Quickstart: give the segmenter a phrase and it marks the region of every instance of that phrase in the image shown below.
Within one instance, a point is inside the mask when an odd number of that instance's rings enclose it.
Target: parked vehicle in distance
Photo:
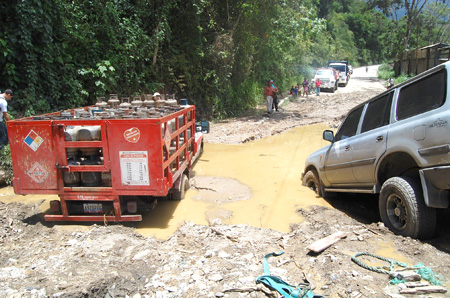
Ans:
[[[345,87],[347,85],[350,78],[350,75],[348,65],[348,61],[329,61],[327,66],[335,69],[339,71],[340,78],[339,79],[339,84]]]
[[[332,68],[320,68],[316,70],[314,78],[314,83],[318,77],[319,78],[322,84],[320,89],[323,90],[330,90],[333,94],[338,88],[339,76],[339,72],[336,70]]]
[[[347,193],[364,193],[379,194],[379,210],[383,223],[396,234],[418,238],[432,238],[436,225],[436,208],[449,208],[450,198],[450,98],[449,94],[450,78],[450,62],[446,62],[388,90],[357,106],[350,111],[336,133],[330,130],[323,131],[323,138],[332,143],[313,153],[307,158],[302,176],[303,185],[311,188],[324,198],[336,192]]]

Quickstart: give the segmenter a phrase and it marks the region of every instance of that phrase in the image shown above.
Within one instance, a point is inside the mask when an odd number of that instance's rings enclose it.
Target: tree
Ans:
[[[429,0],[370,0],[369,2],[375,7],[377,7],[388,17],[394,22],[397,32],[400,36],[402,41],[402,45],[404,50],[408,49],[410,44],[410,37],[414,26],[418,26],[419,19],[420,15],[428,1]],[[405,25],[401,26],[401,22],[404,17],[405,21]]]
[[[450,43],[450,9],[448,5],[445,1],[437,1],[428,4],[425,8],[421,22],[424,34],[423,38],[426,42],[426,44],[432,44],[440,42],[445,43]]]

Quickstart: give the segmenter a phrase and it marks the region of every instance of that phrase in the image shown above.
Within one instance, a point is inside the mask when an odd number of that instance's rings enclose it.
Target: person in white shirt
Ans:
[[[7,89],[3,92],[5,93],[0,94],[0,150],[4,147],[2,146],[8,145],[8,137],[6,124],[2,121],[4,117],[6,121],[10,120],[9,114],[7,112],[7,108],[8,102],[13,97],[13,93],[11,89]]]

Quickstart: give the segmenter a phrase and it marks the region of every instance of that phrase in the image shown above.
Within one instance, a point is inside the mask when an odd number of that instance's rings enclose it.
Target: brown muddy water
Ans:
[[[269,137],[253,142],[237,145],[213,144],[205,144],[204,152],[194,168],[193,181],[198,177],[219,177],[230,178],[239,182],[243,188],[248,187],[251,191],[250,197],[246,200],[235,200],[231,196],[229,202],[220,201],[210,192],[212,199],[208,200],[207,194],[201,194],[193,187],[187,193],[185,199],[179,202],[167,201],[162,201],[152,213],[147,214],[138,226],[138,232],[144,235],[165,239],[169,237],[182,222],[191,221],[197,224],[206,224],[218,217],[224,224],[244,224],[258,227],[275,229],[284,232],[289,232],[291,223],[299,223],[303,219],[295,212],[299,208],[307,208],[313,205],[332,207],[324,200],[316,196],[314,192],[301,185],[301,174],[305,160],[310,153],[326,145],[328,142],[322,140],[322,131],[329,126],[323,124],[295,128],[284,133]],[[229,187],[238,187],[234,184]]]
[[[213,144],[205,144],[204,153],[194,166],[193,181],[205,177],[212,179],[213,183],[212,187],[221,190],[225,190],[221,199],[217,199],[218,191],[202,192],[193,187],[187,191],[185,199],[181,201],[171,201],[161,200],[153,211],[144,214],[143,221],[136,224],[137,232],[147,236],[154,236],[160,239],[166,239],[171,236],[180,224],[191,221],[197,224],[207,224],[219,218],[224,224],[243,224],[289,232],[291,223],[298,223],[302,221],[302,217],[295,212],[299,208],[306,208],[315,205],[332,207],[328,202],[316,196],[314,192],[301,185],[301,174],[305,160],[310,153],[328,144],[321,138],[323,130],[329,127],[324,124],[318,124],[309,126],[299,127],[277,135],[253,142],[237,145]],[[44,199],[46,201],[39,207],[43,213],[48,209],[50,200],[58,199],[53,195],[34,195],[20,196],[14,194],[12,187],[5,187],[0,190],[0,200],[4,202],[15,201],[25,203],[33,203]],[[236,194],[245,192],[249,194],[236,199]]]

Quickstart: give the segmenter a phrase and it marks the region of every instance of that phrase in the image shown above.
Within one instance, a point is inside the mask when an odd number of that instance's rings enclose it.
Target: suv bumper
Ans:
[[[428,207],[439,208],[446,208],[449,206],[450,190],[450,166],[442,166],[438,167],[434,167],[419,170],[424,197],[425,203]]]

